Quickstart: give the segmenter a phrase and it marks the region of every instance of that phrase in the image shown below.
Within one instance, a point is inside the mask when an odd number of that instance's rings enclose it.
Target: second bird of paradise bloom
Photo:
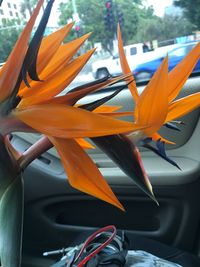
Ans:
[[[180,167],[170,158],[166,155],[165,148],[165,144],[174,144],[173,142],[168,140],[161,136],[158,132],[163,125],[173,129],[178,129],[176,124],[182,122],[176,120],[200,106],[200,92],[192,94],[182,98],[177,99],[177,97],[200,57],[200,43],[198,43],[180,63],[168,73],[168,57],[165,58],[158,69],[140,95],[139,95],[133,75],[127,78],[129,82],[128,87],[131,93],[135,106],[134,111],[125,113],[133,116],[133,120],[136,125],[142,129],[126,134],[121,134],[120,136],[126,143],[131,142],[133,146],[140,141],[143,145],[145,147],[151,150],[161,157],[180,169]],[[120,61],[123,74],[130,74],[131,70],[126,59],[123,47],[123,43],[119,24],[118,26],[118,42]],[[156,144],[156,147],[150,145],[153,140]],[[150,185],[148,182],[149,189],[152,190]],[[112,116],[117,116],[117,112]],[[144,170],[144,177],[146,175]]]

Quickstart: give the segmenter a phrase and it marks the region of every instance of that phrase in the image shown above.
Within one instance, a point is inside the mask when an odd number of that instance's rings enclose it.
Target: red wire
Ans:
[[[91,235],[85,242],[79,253],[76,258],[75,261],[76,262],[83,252],[90,242],[99,234],[110,230],[113,231],[112,235],[101,245],[96,249],[84,258],[77,266],[78,267],[82,267],[86,263],[93,257],[97,254],[111,242],[114,238],[116,234],[116,229],[114,225],[110,225],[108,226],[107,226],[98,230]]]

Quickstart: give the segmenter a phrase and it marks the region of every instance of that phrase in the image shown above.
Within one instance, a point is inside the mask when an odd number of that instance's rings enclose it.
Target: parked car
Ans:
[[[157,57],[157,58],[138,65],[133,72],[136,80],[139,81],[149,80],[157,69],[166,55],[166,51],[162,56]],[[187,43],[175,48],[168,53],[169,59],[169,70],[173,69],[185,56],[197,43],[195,42],[191,42],[193,43]],[[200,71],[200,60],[195,67],[193,71],[194,72]]]

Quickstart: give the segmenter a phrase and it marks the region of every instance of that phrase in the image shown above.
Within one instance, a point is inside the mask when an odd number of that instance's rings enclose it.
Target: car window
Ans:
[[[131,47],[130,50],[130,55],[136,55],[137,53],[137,48],[135,47]]]
[[[186,48],[186,54],[190,52],[194,47],[197,43],[194,44],[190,45],[189,44]]]
[[[65,40],[65,42],[69,42],[88,33],[92,33],[89,39],[77,54],[79,55],[95,47],[96,51],[89,61],[86,67],[80,72],[79,77],[74,80],[72,86],[81,84],[85,81],[89,81],[97,79],[106,75],[116,76],[122,73],[118,52],[117,35],[117,26],[119,22],[122,35],[125,53],[129,60],[130,69],[134,71],[136,65],[152,60],[161,58],[161,54],[166,55],[170,48],[170,56],[182,57],[190,51],[191,47],[185,45],[191,42],[197,42],[200,38],[199,30],[198,9],[192,12],[186,7],[182,5],[182,1],[165,0],[161,1],[149,0],[128,0],[124,1],[118,0],[75,0],[71,1],[61,0],[54,1],[54,8],[49,20],[47,28],[45,33],[48,34],[70,22],[74,22],[72,29]],[[7,0],[3,0],[0,10],[0,37],[2,41],[0,44],[0,64],[5,62],[21,31],[32,13],[37,0],[31,0],[31,7],[26,0],[19,0],[13,1]],[[10,6],[8,9],[8,2]]]
[[[194,43],[193,45],[189,45],[182,47],[176,49],[170,52],[169,53],[169,57],[177,56],[178,57],[183,57],[188,53],[189,53],[194,46]]]
[[[119,53],[117,53],[113,55],[113,59],[115,59],[119,58]]]
[[[173,51],[172,50],[169,54],[170,57],[176,56],[180,57],[180,56],[184,57],[187,51],[186,47],[180,47],[182,48],[178,48]]]

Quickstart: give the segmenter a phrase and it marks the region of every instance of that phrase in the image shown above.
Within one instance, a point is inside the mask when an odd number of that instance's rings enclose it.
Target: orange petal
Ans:
[[[44,1],[45,0],[40,0],[30,19],[25,28],[21,34],[6,63],[4,64],[0,73],[0,101],[2,101],[6,99],[12,92],[16,84],[23,62],[28,47],[28,43],[32,29],[34,25],[37,16],[42,5]]]
[[[128,74],[132,73],[132,72],[128,64],[124,51],[123,47],[123,43],[121,33],[119,23],[118,26],[118,33],[117,31],[118,37],[118,45],[120,61],[122,70],[124,74]],[[129,89],[131,93],[134,100],[137,101],[138,97],[138,93],[135,81],[133,75],[131,75],[133,76],[127,79],[128,82],[132,81],[128,86]]]
[[[132,115],[135,114],[131,111],[124,111],[120,112],[110,112],[104,113],[98,112],[98,114],[101,114],[106,116],[117,117],[134,116]]]
[[[168,67],[168,56],[163,61],[161,65],[156,72],[140,96],[137,103],[135,112],[137,115],[137,123],[141,125],[145,125],[149,128],[143,132],[148,136],[149,136],[153,133],[158,131],[162,126],[166,118],[167,114],[168,103],[167,94],[167,89]]]
[[[169,108],[166,120],[165,122],[167,122],[171,121],[175,119],[183,116],[190,112],[196,108],[200,106],[200,93],[195,93],[193,94],[177,100],[178,101],[175,101],[169,105]]]
[[[72,81],[77,75],[81,70],[89,59],[95,50],[94,48],[83,55],[77,58],[64,68],[58,72],[50,78],[43,82],[38,83],[38,85],[26,91],[23,96],[24,97],[20,103],[19,107],[24,107],[38,103],[39,103],[52,98],[63,91]]]
[[[58,49],[62,42],[66,37],[70,31],[73,25],[73,23],[70,23],[57,31],[44,38],[43,39],[40,47],[38,56],[37,61],[37,73],[40,74],[41,72],[47,65]]]
[[[124,121],[117,120],[112,118],[100,115],[81,109],[69,106],[63,105],[46,105],[41,105],[30,106],[28,109],[19,110],[15,110],[12,114],[25,123],[40,132],[44,133],[44,134],[62,138],[72,138],[93,137],[109,135],[122,133],[137,130],[143,128],[128,122]]]
[[[107,82],[103,82],[103,83],[88,87],[79,91],[75,91],[67,94],[65,95],[58,96],[47,100],[45,100],[41,103],[48,104],[64,104],[73,106],[77,101],[86,95],[97,90],[104,88],[108,85],[110,81],[105,81]],[[18,108],[23,108],[23,102],[21,102],[18,106]]]
[[[198,43],[186,56],[175,68],[170,71],[169,76],[168,84],[169,96],[169,102],[170,102],[176,98],[192,71],[200,57],[200,43]]]
[[[45,68],[40,74],[40,78],[43,80],[47,80],[51,75],[55,75],[55,73],[59,71],[62,67],[65,67],[76,53],[80,47],[87,39],[90,35],[90,33],[89,33],[73,41],[60,46],[59,48],[49,63]],[[19,95],[22,96],[29,90],[24,83],[23,83],[20,88]],[[37,86],[38,82],[33,81],[29,83],[32,89],[35,86]]]
[[[118,81],[120,81],[123,77],[124,76],[119,76],[119,77],[112,79],[110,79],[104,82],[96,84],[92,86],[87,87],[84,89],[79,90],[69,93],[68,94],[56,97],[46,100],[45,100],[41,103],[52,104],[61,104],[74,105],[77,101],[85,96],[90,93],[107,87]],[[23,103],[22,100],[18,106],[19,107],[23,107]]]
[[[122,108],[122,106],[110,106],[104,105],[102,106],[97,107],[99,108],[94,109],[94,111],[92,112],[99,113],[111,113]]]
[[[44,38],[43,39],[40,47],[38,56],[37,61],[37,72],[40,78],[41,71],[47,66],[49,62],[52,58],[58,49],[61,44],[61,43],[70,31],[73,25],[73,23],[70,23],[57,31]],[[29,90],[24,82],[22,82],[20,88],[21,91],[24,88],[26,88],[26,90]],[[34,83],[30,78],[28,79],[30,86],[34,84]]]
[[[98,198],[111,204],[115,206],[124,211],[123,207],[114,194],[108,184],[103,177],[99,170],[93,162],[80,146],[74,140],[70,139],[61,139],[57,138],[49,137],[50,141],[54,144],[60,156],[66,173],[68,177],[69,182],[71,186],[83,192]]]
[[[82,148],[87,149],[95,149],[95,147],[89,143],[89,142],[82,138],[77,138],[76,141]]]
[[[159,140],[166,143],[167,144],[169,144],[174,145],[175,143],[168,140],[164,138],[160,135],[157,133],[155,133],[151,135],[152,140],[157,141]]]
[[[58,71],[64,66],[68,64],[71,59],[72,59],[84,42],[88,39],[91,34],[92,33],[89,33],[84,35],[79,38],[67,43],[60,46],[58,50],[54,56],[51,61],[42,73],[41,75],[42,79],[46,79],[57,71]]]

